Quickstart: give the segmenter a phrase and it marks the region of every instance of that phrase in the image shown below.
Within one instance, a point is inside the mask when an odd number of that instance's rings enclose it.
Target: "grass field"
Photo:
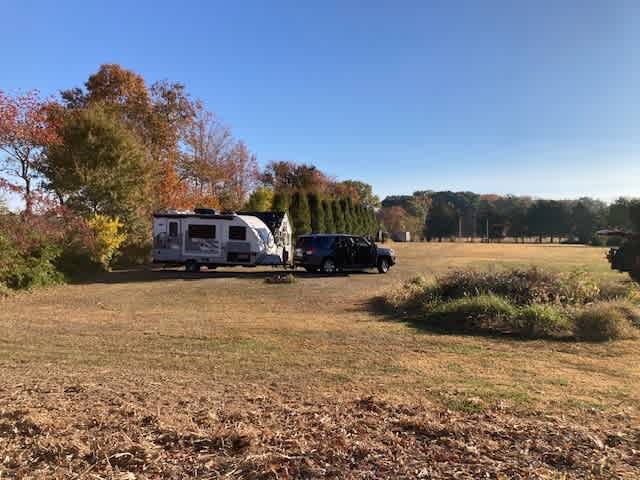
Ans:
[[[0,478],[624,478],[640,478],[640,340],[598,344],[434,334],[380,315],[371,308],[372,299],[418,273],[430,276],[460,267],[495,268],[536,265],[558,270],[586,269],[603,278],[625,281],[625,276],[609,271],[602,249],[588,247],[441,243],[437,244],[395,244],[400,263],[387,274],[365,273],[326,277],[299,273],[296,284],[265,284],[270,269],[232,269],[192,274],[174,270],[113,272],[91,283],[58,287],[14,297],[0,302]]]

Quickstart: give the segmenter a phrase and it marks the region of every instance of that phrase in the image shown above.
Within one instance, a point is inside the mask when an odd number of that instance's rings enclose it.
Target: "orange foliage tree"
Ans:
[[[180,173],[187,185],[192,204],[232,210],[239,209],[245,202],[258,177],[258,171],[256,159],[243,142],[234,139],[229,129],[225,126],[210,112],[206,111],[202,105],[198,103],[195,117],[186,130],[184,141],[185,146],[181,156]]]
[[[31,213],[35,194],[37,187],[36,182],[39,177],[38,166],[43,149],[49,145],[56,144],[59,140],[55,126],[52,122],[49,112],[52,102],[48,100],[41,100],[37,91],[31,91],[21,95],[10,96],[0,90],[0,148],[6,155],[0,165],[1,171],[10,177],[2,180],[2,186],[22,195],[27,213]]]

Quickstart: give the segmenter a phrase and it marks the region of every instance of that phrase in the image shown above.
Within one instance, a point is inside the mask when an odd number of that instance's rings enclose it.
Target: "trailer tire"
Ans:
[[[185,270],[188,272],[192,273],[196,273],[200,271],[200,266],[197,262],[193,261],[188,261],[185,265]]]

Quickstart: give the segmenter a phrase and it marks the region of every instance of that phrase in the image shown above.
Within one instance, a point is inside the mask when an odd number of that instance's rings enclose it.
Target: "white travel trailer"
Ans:
[[[154,214],[153,231],[153,262],[171,265],[185,265],[188,271],[198,271],[201,266],[212,268],[224,266],[288,265],[290,257],[292,237],[292,230],[286,213],[270,212],[259,212],[243,214],[229,213],[222,213],[209,209],[196,209],[192,211],[167,211]]]

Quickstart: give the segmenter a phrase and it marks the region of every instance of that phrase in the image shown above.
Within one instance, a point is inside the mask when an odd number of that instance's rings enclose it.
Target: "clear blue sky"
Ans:
[[[0,90],[38,89],[46,95],[80,84],[103,63],[117,63],[141,73],[149,82],[165,78],[181,81],[255,150],[261,165],[271,160],[310,162],[341,179],[356,178],[372,183],[377,194],[410,193],[417,189],[471,190],[488,193],[511,193],[562,198],[591,195],[609,200],[618,195],[640,195],[640,1],[588,1],[375,1],[257,2],[73,1],[4,1],[1,6],[0,51]]]

